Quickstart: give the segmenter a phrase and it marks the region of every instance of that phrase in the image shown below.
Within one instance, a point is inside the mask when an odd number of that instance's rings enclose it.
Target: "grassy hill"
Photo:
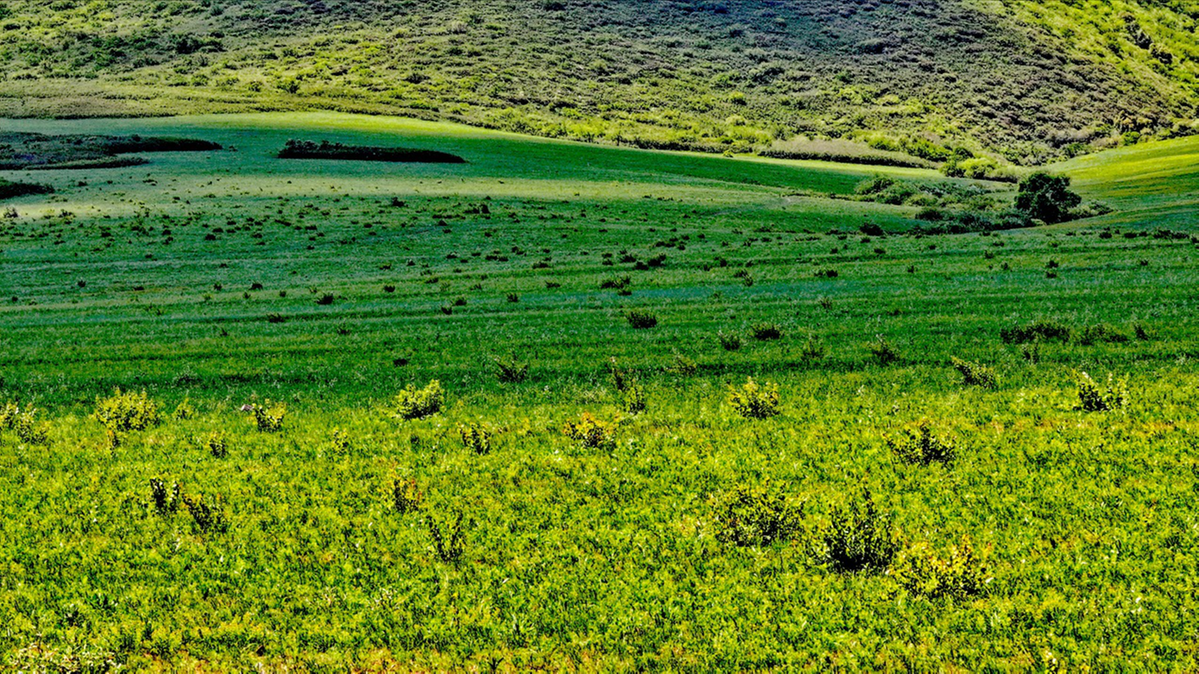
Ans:
[[[9,116],[153,115],[210,111],[327,109],[411,115],[549,136],[712,151],[763,151],[800,156],[865,156],[872,161],[943,161],[955,147],[1030,165],[1100,146],[1193,132],[1199,52],[1194,33],[1199,4],[1192,0],[1074,4],[1017,0],[926,0],[778,3],[652,0],[629,2],[570,0],[377,1],[315,0],[284,2],[209,0],[142,1],[6,0],[0,5],[1,114]]]

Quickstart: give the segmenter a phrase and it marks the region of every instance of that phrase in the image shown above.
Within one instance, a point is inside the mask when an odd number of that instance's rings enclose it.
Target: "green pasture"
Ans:
[[[3,179],[52,184],[56,193],[3,201],[0,222],[0,405],[15,403],[34,426],[0,429],[0,660],[25,671],[191,670],[341,671],[1120,670],[1187,671],[1196,668],[1199,449],[1195,142],[1149,143],[1058,164],[1084,196],[1116,209],[1100,219],[983,235],[917,235],[916,209],[850,200],[856,184],[878,172],[928,184],[948,180],[934,171],[662,153],[565,143],[430,122],[316,113],[0,123],[0,130],[196,137],[223,143],[222,152],[145,155],[151,163],[124,169],[2,172]],[[819,553],[837,511],[870,493],[901,552],[889,567],[845,572]],[[742,547],[728,542],[720,505],[740,488],[774,493],[798,512],[797,528],[782,540]],[[274,159],[288,138],[435,149],[464,156],[467,165],[384,164]],[[903,584],[904,563],[926,547],[941,556],[969,539],[982,587],[937,597]],[[160,406],[162,424],[111,435],[92,413],[117,388],[145,393]],[[887,443],[923,418],[957,451],[954,462],[905,464]],[[751,378],[779,385],[778,416],[741,418],[728,394]],[[420,420],[397,419],[396,394],[435,380],[446,389],[441,412]],[[1127,404],[1105,412],[1080,410],[1080,373],[1127,388]],[[611,434],[593,446],[563,431],[587,413]],[[965,386],[953,357],[991,368],[995,387]],[[245,404],[287,409],[280,429],[261,433]],[[1069,337],[1021,341],[1010,332],[1037,322],[1069,329]],[[191,505],[156,506],[150,480],[178,486]],[[632,410],[612,368],[644,391],[645,410]],[[460,516],[461,550],[457,558],[436,547]],[[401,513],[393,488],[410,482],[422,504]],[[490,431],[490,448],[466,447],[463,427]],[[521,381],[500,381],[498,363],[529,369]],[[656,327],[634,329],[629,311],[653,314]],[[223,527],[202,522],[198,502],[216,510]]]

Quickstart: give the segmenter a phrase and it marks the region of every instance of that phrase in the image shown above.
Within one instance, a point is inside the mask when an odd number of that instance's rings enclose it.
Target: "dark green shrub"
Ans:
[[[839,572],[881,572],[888,567],[899,548],[891,517],[879,511],[867,490],[860,502],[853,501],[848,508],[834,507],[830,516],[830,522],[818,535],[815,543],[817,559]]]
[[[158,478],[151,478],[149,482],[151,493],[151,502],[156,513],[162,515],[172,514],[178,510],[179,505],[182,501],[180,485],[175,482],[169,489],[164,481]]]
[[[1069,189],[1071,179],[1066,176],[1055,176],[1045,172],[1035,172],[1020,181],[1015,204],[1016,209],[1033,218],[1038,219],[1050,224],[1057,223],[1070,219],[1072,210],[1081,203],[1081,197]]]
[[[933,463],[952,464],[956,458],[956,445],[951,441],[934,435],[931,421],[924,419],[913,426],[903,429],[897,437],[886,436],[885,440],[890,449],[898,458],[906,463],[926,466]]]
[[[658,319],[656,315],[650,312],[635,310],[631,310],[625,313],[625,318],[629,325],[635,329],[649,329],[655,327],[658,323]]]
[[[717,339],[724,350],[729,351],[735,351],[740,349],[742,345],[742,341],[739,335],[733,334],[726,334],[722,332],[717,332]]]
[[[1000,336],[1003,342],[1010,344],[1020,344],[1037,341],[1053,341],[1064,342],[1070,339],[1072,331],[1068,326],[1054,321],[1038,321],[1022,326],[1015,326],[1001,329]]]
[[[501,383],[521,383],[527,378],[530,364],[518,361],[514,355],[506,358],[501,357],[497,357],[493,359],[496,369],[497,380]]]
[[[760,323],[750,327],[751,334],[756,340],[765,341],[776,340],[781,339],[783,333],[781,327],[776,324],[770,323]]]
[[[716,536],[720,541],[742,547],[755,546],[767,546],[780,542],[791,540],[799,533],[803,508],[802,504],[790,504],[785,495],[772,490],[766,485],[754,488],[740,487],[723,495],[715,501],[714,518],[717,528]]]
[[[1109,374],[1105,387],[1095,382],[1085,371],[1078,374],[1078,394],[1080,401],[1079,409],[1089,412],[1101,412],[1110,411],[1127,406],[1129,398],[1126,380],[1116,380]]]
[[[193,519],[194,527],[202,533],[222,533],[228,530],[228,520],[220,506],[218,498],[216,506],[205,503],[202,497],[193,498],[185,494],[181,497]]]
[[[877,361],[882,365],[888,365],[899,361],[901,358],[899,351],[892,343],[883,336],[877,336],[876,341],[868,345],[868,349]]]
[[[452,523],[446,523],[444,528],[431,518],[428,521],[429,532],[434,545],[434,550],[437,557],[442,562],[455,564],[459,562],[464,552],[465,542],[465,537],[462,525],[465,515],[459,510]]]
[[[983,388],[994,388],[998,385],[994,369],[976,362],[967,361],[954,357],[951,360],[952,366],[963,376],[963,384],[967,386],[975,386]]]

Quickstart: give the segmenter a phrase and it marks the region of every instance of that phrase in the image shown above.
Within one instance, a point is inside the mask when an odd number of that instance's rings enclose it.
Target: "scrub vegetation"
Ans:
[[[136,167],[4,171],[4,180],[42,182],[55,191],[6,199],[0,230],[0,668],[17,671],[107,671],[950,670],[1196,670],[1194,570],[1199,553],[1199,404],[1195,139],[1146,142],[1053,165],[1025,184],[951,178],[934,169],[667,153],[544,140],[441,123],[314,113],[2,123],[12,133],[188,138],[220,145],[219,151],[163,153]],[[459,156],[462,164],[278,159],[289,138],[368,148],[422,148]],[[329,2],[257,17],[268,25],[353,21],[350,6]],[[234,32],[181,45],[152,72],[168,73],[172,59],[240,53]],[[183,16],[216,24],[249,15],[251,5],[175,5]],[[952,229],[954,221],[1018,217],[1017,228]],[[10,0],[6,20],[26,24],[45,11]],[[549,18],[576,10],[549,2],[537,10]]]

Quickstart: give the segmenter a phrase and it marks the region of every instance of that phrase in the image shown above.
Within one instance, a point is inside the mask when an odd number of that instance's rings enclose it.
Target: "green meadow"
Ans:
[[[1088,203],[1103,202],[1112,212],[1056,225],[958,234],[932,233],[922,206],[863,200],[863,182],[882,179],[1005,205],[1015,185],[950,179],[931,170],[657,152],[569,143],[439,123],[327,113],[0,122],[4,132],[173,136],[217,141],[222,151],[145,154],[146,165],[101,169],[0,171],[0,179],[51,185],[55,192],[0,201],[0,662],[16,671],[266,671],[1193,670],[1199,666],[1196,583],[1199,554],[1199,348],[1198,140],[1141,143],[1056,164]],[[465,165],[275,159],[288,139],[436,150],[463,156]]]

